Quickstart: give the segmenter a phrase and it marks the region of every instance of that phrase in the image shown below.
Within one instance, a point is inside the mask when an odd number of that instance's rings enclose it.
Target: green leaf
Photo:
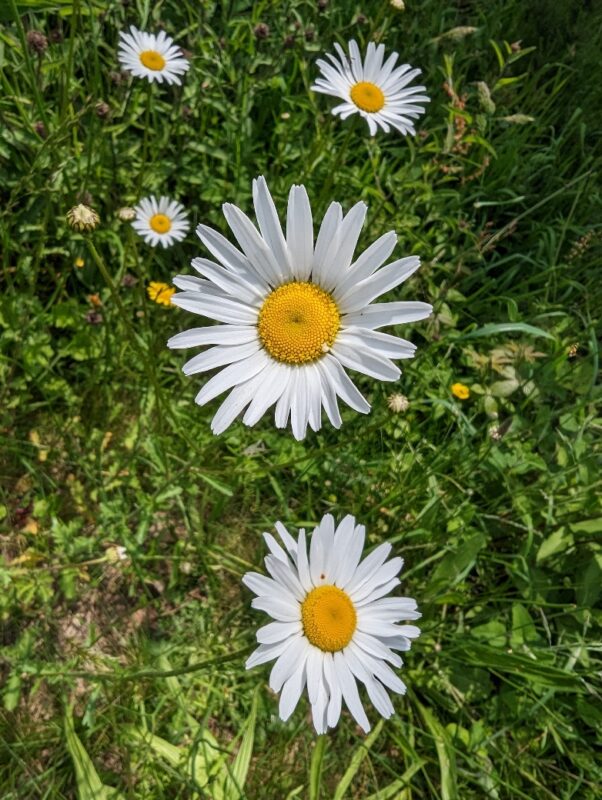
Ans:
[[[123,795],[114,788],[104,785],[100,779],[92,761],[87,753],[75,731],[73,721],[72,710],[68,709],[65,714],[64,725],[67,746],[75,767],[78,800],[123,800]]]
[[[317,738],[312,754],[310,766],[310,775],[309,800],[319,800],[320,792],[320,782],[324,752],[327,742],[327,734],[320,734]]]
[[[543,541],[537,553],[536,560],[538,564],[553,555],[565,550],[574,543],[573,536],[562,527],[555,531]]]
[[[442,585],[447,589],[463,580],[473,567],[479,552],[486,544],[487,540],[484,534],[478,532],[462,544],[456,547],[443,557],[434,572],[426,595],[431,597],[439,593]]]
[[[502,674],[507,673],[541,685],[548,686],[560,691],[582,693],[583,689],[579,676],[572,672],[568,672],[521,654],[511,653],[466,639],[454,648],[454,653],[461,663],[469,663],[473,665],[487,667],[494,673]]]
[[[250,713],[245,725],[245,731],[237,754],[232,766],[231,771],[225,784],[225,789],[224,793],[227,800],[239,800],[244,797],[243,789],[245,784],[252,755],[257,713],[257,699],[258,695],[256,690],[253,699]]]
[[[525,644],[537,642],[540,638],[532,619],[526,608],[521,603],[515,602],[512,607],[512,630],[510,640],[512,648],[517,648]]]
[[[526,323],[516,322],[510,322],[506,323],[491,323],[485,325],[459,337],[458,341],[510,333],[522,333],[545,338],[555,341],[555,337],[550,333],[540,328]]]
[[[401,797],[401,790],[408,786],[411,780],[414,776],[427,762],[423,759],[419,759],[414,763],[404,772],[402,776],[395,780],[386,787],[367,797],[363,800],[396,800]]]
[[[416,700],[413,700],[425,724],[434,740],[440,767],[441,793],[441,800],[458,800],[457,779],[455,752],[448,733],[432,712]]]

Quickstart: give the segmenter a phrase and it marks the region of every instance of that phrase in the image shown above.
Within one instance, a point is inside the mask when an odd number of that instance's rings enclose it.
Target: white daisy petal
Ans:
[[[293,266],[293,274],[296,279],[302,281],[306,281],[312,271],[314,250],[313,243],[313,227],[312,214],[308,196],[304,186],[294,186],[290,189],[287,216],[287,245],[290,253]]]
[[[279,716],[284,722],[288,719],[294,711],[298,703],[305,684],[306,676],[304,660],[292,675],[286,682],[283,687],[280,699],[279,708]]]
[[[334,654],[334,662],[337,678],[340,682],[343,698],[349,710],[356,721],[365,733],[368,733],[370,729],[370,724],[360,699],[356,683],[346,661],[344,654],[339,651]]]
[[[270,687],[274,692],[279,692],[284,684],[298,667],[300,659],[304,657],[307,658],[311,653],[312,648],[308,646],[307,642],[303,636],[299,636],[290,644],[288,648],[278,659],[274,665],[271,672],[269,682]]]
[[[304,440],[308,427],[318,432],[322,425],[322,407],[334,428],[342,425],[337,398],[361,414],[371,409],[346,372],[346,367],[382,381],[395,381],[401,372],[391,359],[413,358],[416,348],[404,340],[375,330],[380,327],[425,318],[432,307],[419,302],[373,304],[373,299],[396,286],[418,267],[418,258],[413,256],[382,266],[392,252],[397,237],[393,231],[383,235],[352,263],[353,255],[366,215],[366,205],[359,201],[344,217],[339,203],[331,203],[321,224],[314,248],[312,212],[305,187],[294,185],[290,190],[285,235],[264,177],[253,181],[253,199],[259,228],[237,207],[226,202],[223,212],[242,250],[208,226],[198,225],[197,234],[215,259],[195,258],[192,264],[202,277],[178,275],[173,282],[181,291],[169,297],[171,304],[223,324],[188,330],[169,339],[170,348],[214,345],[185,363],[184,374],[193,375],[220,369],[198,392],[196,402],[201,405],[231,389],[213,419],[212,431],[219,435],[241,414],[243,424],[254,426],[273,405],[276,428],[285,428],[290,421],[294,438]],[[168,197],[142,199],[134,226],[154,244],[166,244],[163,234],[147,230],[143,218],[183,214],[180,204]],[[368,72],[374,73],[383,61],[383,48],[371,46]],[[337,49],[340,61],[333,68],[343,81],[352,69]],[[179,236],[188,226],[175,218],[170,235]],[[359,69],[354,55],[354,69]]]

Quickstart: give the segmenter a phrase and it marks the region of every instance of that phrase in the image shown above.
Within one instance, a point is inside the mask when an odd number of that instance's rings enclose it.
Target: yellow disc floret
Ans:
[[[350,92],[351,99],[357,107],[364,111],[372,113],[380,111],[385,106],[385,96],[381,89],[373,83],[365,81],[357,82],[351,89]]]
[[[310,591],[301,605],[302,621],[305,635],[311,644],[326,652],[334,652],[344,649],[351,640],[357,624],[357,615],[352,601],[344,591],[333,585],[324,585]]]
[[[149,221],[150,226],[156,233],[163,234],[167,233],[171,229],[172,225],[171,221],[166,215],[159,213],[152,215]]]
[[[337,307],[331,296],[317,285],[307,282],[293,282],[277,287],[265,300],[259,314],[258,327],[259,336],[267,352],[278,361],[290,364],[302,364],[319,359],[328,351],[335,339],[340,326],[340,315]]]
[[[148,69],[155,71],[159,71],[163,70],[166,64],[166,60],[159,52],[152,50],[147,50],[140,53],[139,57],[142,64]]]

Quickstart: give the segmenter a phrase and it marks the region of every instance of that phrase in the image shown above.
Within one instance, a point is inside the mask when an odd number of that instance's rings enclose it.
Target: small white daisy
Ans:
[[[165,249],[176,242],[184,239],[190,227],[184,207],[180,204],[164,196],[160,197],[158,201],[153,195],[142,200],[134,208],[136,217],[132,225],[139,235],[143,237],[146,243],[154,247],[161,244]]]
[[[122,67],[136,77],[147,78],[151,83],[155,81],[181,85],[181,81],[178,76],[184,74],[189,68],[190,64],[183,55],[182,51],[164,31],[160,31],[158,35],[146,33],[130,25],[130,33],[120,32],[120,39],[118,57]]]
[[[360,563],[365,537],[365,528],[350,515],[346,516],[336,530],[333,516],[326,515],[313,533],[308,551],[304,529],[300,530],[297,542],[280,522],[276,523],[284,548],[268,533],[263,534],[270,552],[264,561],[270,578],[251,572],[244,576],[243,583],[257,595],[251,606],[269,614],[275,621],[257,630],[259,646],[246,663],[247,669],[277,659],[271,671],[269,685],[273,691],[280,692],[279,715],[285,722],[294,711],[306,684],[316,732],[320,734],[338,724],[343,700],[356,721],[366,733],[370,726],[358,692],[357,681],[363,683],[371,702],[383,717],[388,718],[395,712],[385,687],[396,693],[405,694],[406,686],[387,663],[399,668],[403,661],[394,651],[407,651],[421,630],[413,625],[398,625],[399,620],[415,620],[420,617],[415,600],[408,597],[384,597],[401,582],[397,577],[404,562],[399,556],[387,561],[392,548],[388,543],[380,544]]]
[[[359,113],[367,121],[371,136],[375,135],[379,125],[386,133],[392,127],[404,134],[416,135],[413,120],[423,114],[425,109],[421,104],[431,101],[422,85],[410,87],[410,83],[421,71],[406,64],[394,68],[400,54],[393,52],[383,65],[385,50],[384,44],[375,45],[372,41],[368,46],[363,64],[357,42],[352,39],[349,43],[350,62],[341,45],[334,43],[339,58],[327,53],[332,65],[321,59],[317,61],[323,77],[317,79],[311,88],[315,91],[341,98],[344,102],[332,109],[332,113],[344,119],[354,113]]]
[[[169,339],[169,348],[215,345],[187,362],[182,369],[187,376],[225,366],[203,386],[195,400],[201,406],[228,390],[233,389],[215,414],[211,428],[216,435],[224,431],[247,406],[242,422],[252,427],[274,404],[276,427],[285,428],[290,415],[294,437],[304,439],[308,424],[315,431],[320,430],[322,406],[334,427],[341,425],[337,396],[358,412],[367,413],[371,408],[344,371],[346,367],[384,381],[397,381],[401,372],[391,359],[413,358],[416,348],[410,342],[376,330],[380,327],[423,319],[431,314],[432,306],[421,302],[371,302],[405,280],[421,265],[418,256],[405,257],[379,269],[392,253],[398,236],[392,231],[384,234],[353,262],[353,254],[368,208],[360,201],[344,216],[340,204],[333,202],[327,211],[314,245],[313,219],[306,188],[294,185],[290,190],[285,236],[265,180],[261,177],[253,182],[253,196],[259,231],[238,207],[224,203],[223,212],[240,246],[240,251],[213,229],[199,224],[197,234],[219,263],[200,257],[191,262],[203,278],[179,275],[172,282],[182,291],[172,297],[172,303],[223,324],[191,329]]]

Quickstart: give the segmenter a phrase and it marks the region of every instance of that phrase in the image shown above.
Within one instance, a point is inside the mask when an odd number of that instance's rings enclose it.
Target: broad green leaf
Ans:
[[[553,555],[563,551],[570,547],[574,542],[572,534],[568,532],[562,527],[555,531],[543,541],[537,553],[536,559],[538,564]]]
[[[78,800],[123,800],[123,795],[113,788],[103,784],[90,758],[75,731],[71,708],[65,712],[64,725],[67,746],[75,768]]]

